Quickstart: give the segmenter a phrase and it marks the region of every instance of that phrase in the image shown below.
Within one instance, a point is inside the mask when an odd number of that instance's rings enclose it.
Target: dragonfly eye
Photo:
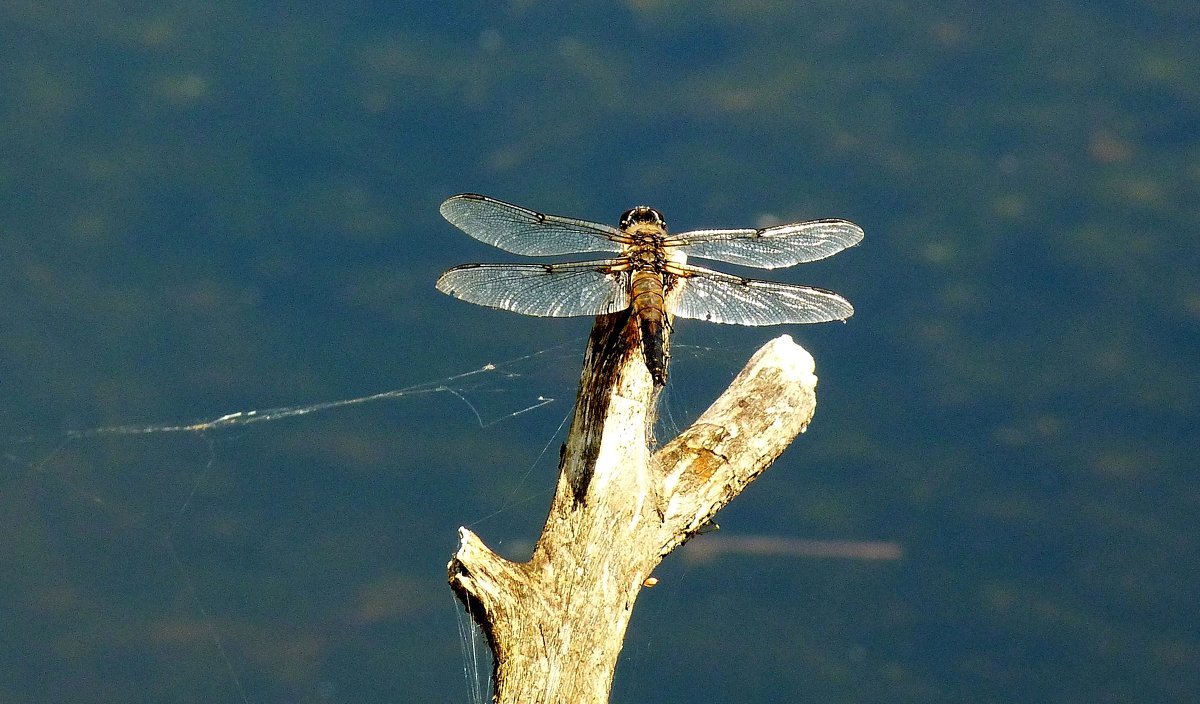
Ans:
[[[634,226],[642,224],[647,224],[666,229],[666,225],[665,220],[661,213],[653,208],[646,206],[638,206],[625,212],[622,216],[620,222],[620,228],[626,230]]]

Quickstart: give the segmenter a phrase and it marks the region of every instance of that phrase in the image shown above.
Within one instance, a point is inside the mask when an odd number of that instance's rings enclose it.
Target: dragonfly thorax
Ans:
[[[670,258],[667,249],[662,246],[661,238],[652,239],[648,237],[644,240],[640,238],[633,244],[627,247],[622,253],[623,257],[628,260],[630,267],[636,271],[650,271],[662,274],[666,269],[666,265]]]

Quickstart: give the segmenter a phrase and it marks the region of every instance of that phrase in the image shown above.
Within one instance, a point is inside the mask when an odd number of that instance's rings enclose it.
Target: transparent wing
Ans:
[[[853,222],[837,219],[825,219],[784,225],[757,230],[750,229],[689,231],[668,238],[668,246],[679,246],[686,255],[760,268],[773,269],[826,258],[860,242],[864,236],[863,230]]]
[[[447,199],[439,209],[444,218],[467,234],[481,241],[509,252],[530,256],[547,256],[586,252],[616,252],[621,250],[620,241],[625,238],[620,230],[607,225],[540,213],[478,194],[460,194]]]
[[[838,294],[818,288],[742,278],[694,266],[677,267],[684,272],[675,282],[682,289],[676,294],[672,310],[676,316],[719,323],[756,326],[761,325],[814,323],[847,319],[854,311],[850,303]]]
[[[475,304],[541,317],[564,317],[607,314],[623,310],[629,306],[628,271],[611,271],[612,266],[622,264],[619,260],[548,264],[466,264],[450,269],[438,279],[436,286],[439,291]]]

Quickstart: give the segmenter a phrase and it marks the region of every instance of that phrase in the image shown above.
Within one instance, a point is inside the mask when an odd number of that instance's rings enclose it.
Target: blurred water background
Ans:
[[[1200,480],[1200,6],[1193,2],[623,2],[11,2],[0,6],[0,702],[468,702],[457,614],[443,571],[464,523],[510,557],[524,558],[543,520],[589,321],[529,319],[460,303],[432,289],[440,271],[466,261],[510,260],[442,222],[436,207],[449,194],[474,190],[545,211],[610,222],[636,203],[656,206],[675,230],[842,216],[866,228],[865,244],[824,262],[772,273],[772,278],[833,288],[857,305],[849,323],[768,330],[680,323],[664,426],[686,426],[763,342],[786,331],[816,356],[821,385],[814,425],[721,519],[720,539],[881,541],[902,549],[900,560],[732,550],[670,556],[637,607],[614,689],[613,702],[1193,702],[1200,699]],[[412,387],[393,400],[202,432],[69,434],[73,430],[190,424],[241,411],[293,407]]]

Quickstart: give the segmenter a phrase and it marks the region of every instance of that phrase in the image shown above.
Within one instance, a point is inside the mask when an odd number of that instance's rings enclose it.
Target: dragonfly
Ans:
[[[611,258],[557,263],[470,263],[447,270],[435,283],[439,291],[471,303],[538,317],[600,316],[630,309],[639,333],[644,361],[657,387],[666,383],[672,317],[751,326],[816,323],[848,319],[855,310],[845,298],[826,289],[746,278],[688,264],[689,256],[767,270],[823,259],[859,243],[865,234],[858,225],[843,219],[823,219],[756,229],[708,229],[669,234],[663,214],[648,206],[638,206],[623,213],[618,227],[539,212],[482,195],[468,193],[452,196],[439,207],[444,218],[471,237],[508,252],[527,256],[548,257],[593,252],[613,253]]]

